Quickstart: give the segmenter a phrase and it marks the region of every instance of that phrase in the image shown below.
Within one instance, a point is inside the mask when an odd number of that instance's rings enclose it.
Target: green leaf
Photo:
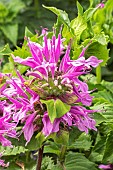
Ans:
[[[52,170],[63,170],[62,166],[60,165],[55,165]]]
[[[113,94],[110,92],[106,90],[101,90],[103,91],[100,91],[96,93],[97,92],[93,93],[93,96],[95,96],[94,101],[96,101],[101,102],[101,101],[105,103],[105,102],[109,104],[113,104]]]
[[[113,122],[113,104],[111,105],[112,104],[102,103],[100,105],[99,101],[97,104],[92,107],[92,109],[96,110],[100,110],[100,111],[102,115],[105,119],[104,118],[103,122]],[[102,123],[102,118],[101,121]]]
[[[51,122],[53,123],[56,118],[60,118],[61,117],[70,110],[70,106],[65,103],[64,103],[59,99],[55,100],[51,99],[46,101],[45,100],[41,100],[42,103],[46,104],[49,117]]]
[[[49,141],[44,147],[44,153],[51,153],[55,154],[59,156],[60,155],[60,151],[58,146],[55,142]]]
[[[0,50],[0,55],[9,55],[13,52],[12,51],[9,46],[9,44],[6,44],[2,50]]]
[[[103,45],[107,45],[108,43],[108,36],[105,35],[104,32],[100,32],[102,33],[96,35],[93,39],[94,39],[99,42],[99,44]]]
[[[79,15],[78,17],[72,20],[70,26],[74,31],[74,33],[77,39],[79,40],[82,33],[87,27],[87,24],[84,18],[82,17],[84,16]]]
[[[2,72],[5,73],[10,73],[15,76],[16,74],[15,67],[14,66],[14,62],[11,56],[7,59],[9,59],[9,62],[3,65],[3,67]]]
[[[99,59],[103,60],[103,63],[102,61],[101,66],[105,66],[105,65],[109,58],[109,50],[108,50],[106,45],[103,45],[97,42],[93,42],[88,48],[85,53],[85,55],[88,59],[89,56],[95,56]]]
[[[102,162],[103,156],[102,154],[96,152],[92,152],[90,155],[89,159],[93,162],[100,162],[98,163]]]
[[[42,145],[45,139],[44,135],[40,132],[35,136],[37,137],[33,136],[30,141],[27,145],[26,148],[30,150],[31,151],[36,150],[40,148],[41,148]]]
[[[105,116],[101,113],[95,112],[93,115],[94,120],[96,121],[96,125],[98,125],[103,122],[106,122],[107,120]]]
[[[91,146],[92,143],[90,135],[86,134],[87,133],[82,133],[78,138],[78,139],[73,142],[71,146],[70,144],[69,147],[71,149],[80,149],[89,150]]]
[[[25,59],[26,58],[29,56],[31,56],[31,54],[28,50],[26,46],[22,46],[22,48],[21,48],[17,46],[16,48],[18,49],[14,50],[13,54],[14,56],[18,56]]]
[[[59,20],[63,21],[61,22],[69,26],[70,25],[70,21],[68,17],[68,15],[65,11],[58,9],[54,7],[48,7],[44,5],[42,6],[47,9],[48,9],[54,13],[58,16]]]
[[[72,126],[72,128],[69,135],[69,146],[73,145],[74,142],[75,144],[75,142],[83,132],[81,132],[78,128],[74,126],[73,128]]]
[[[29,150],[22,146],[13,146],[13,148],[10,148],[10,147],[3,147],[3,146],[0,146],[0,152],[3,152],[3,156],[11,156],[11,155],[17,155],[17,154],[24,153]],[[4,152],[3,151],[4,151]]]
[[[41,148],[42,145],[45,140],[45,137],[43,133],[41,132],[39,132],[34,139],[36,142],[36,146],[37,144],[38,148]],[[33,142],[31,144],[35,145],[33,143]],[[35,148],[34,150],[36,150]],[[36,138],[36,139],[35,140],[35,138]],[[28,147],[29,147],[29,146],[28,145]]]
[[[34,35],[26,26],[25,28],[25,36],[30,38],[34,36]]]
[[[7,23],[12,22],[15,17],[16,17],[19,12],[21,12],[21,11],[25,6],[24,2],[21,1],[23,0],[17,0],[13,1],[15,0],[11,0],[4,5],[6,5],[8,10],[8,14],[6,20]]]
[[[104,130],[102,127],[102,132],[99,130],[97,133],[97,134],[94,139],[95,143],[94,141],[94,147],[93,145],[92,151],[89,157],[90,160],[94,162],[100,162],[98,163],[102,162],[103,157],[104,153],[105,146],[106,142],[106,136],[103,136],[103,133],[102,136],[100,135]]]
[[[86,20],[86,21],[90,20],[93,16],[93,15],[97,9],[98,8],[90,8],[84,12],[84,17]]]
[[[82,17],[83,13],[83,8],[77,0],[77,3],[78,15],[81,15]]]
[[[103,86],[113,94],[113,82],[109,82],[104,80],[103,79],[101,83],[102,85]]]
[[[95,163],[94,163],[90,161],[81,153],[77,153],[69,152],[66,157],[65,164],[66,170],[87,170],[92,169],[93,170],[97,170]]]
[[[8,12],[8,11],[5,5],[1,2],[0,3],[0,23],[4,23],[5,19],[6,16],[7,18]]]
[[[103,158],[103,161],[108,161],[111,156],[113,157],[113,149],[112,151],[113,145],[113,131],[111,131],[108,135],[106,140],[106,144]]]
[[[55,143],[64,145],[68,145],[69,137],[69,133],[67,131],[61,130],[57,133],[55,133],[54,138]]]
[[[6,37],[16,46],[18,33],[18,24],[4,24],[4,25],[0,27],[0,28],[3,32]]]
[[[7,167],[7,170],[23,170],[19,167],[21,166],[19,166],[14,163],[10,163],[9,167]]]
[[[42,161],[41,168],[41,170],[53,170],[54,164],[54,163],[51,157],[47,156],[45,156]]]

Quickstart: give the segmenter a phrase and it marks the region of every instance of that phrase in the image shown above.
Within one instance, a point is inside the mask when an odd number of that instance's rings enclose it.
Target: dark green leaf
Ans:
[[[0,27],[0,28],[3,32],[6,37],[16,46],[18,33],[18,24],[4,24],[4,25]]]
[[[92,56],[96,56],[99,60],[100,59],[104,61],[101,63],[101,66],[105,66],[105,65],[109,58],[109,51],[106,46],[107,45],[101,45],[100,43],[96,42],[95,42],[91,44],[86,51],[85,54],[86,57]]]
[[[36,144],[38,147],[39,148],[40,148],[45,140],[45,137],[43,133],[41,132],[40,132],[36,135],[35,139],[36,137]]]
[[[113,149],[112,151],[113,145],[113,131],[111,131],[108,135],[107,137],[105,149],[103,159],[103,161],[108,161],[111,156],[113,156]]]
[[[90,161],[81,153],[77,153],[69,152],[67,156],[66,157],[65,164],[66,170],[87,170],[92,169],[93,170],[97,170],[95,163],[94,163]]]
[[[94,98],[95,96],[94,100],[95,102],[95,100],[99,102],[100,101],[101,103],[101,99],[103,103],[104,102],[105,104],[105,102],[109,104],[113,104],[113,94],[110,92],[106,90],[101,90],[103,91],[100,91],[96,93],[97,92],[93,93]]]
[[[61,130],[59,132],[54,135],[54,139],[55,143],[64,145],[68,145],[69,137],[69,133],[67,131]]]
[[[44,153],[51,153],[55,154],[59,156],[60,155],[60,151],[59,148],[55,142],[49,141],[44,147]]]
[[[42,145],[45,140],[45,136],[41,133],[43,132],[39,132],[36,136],[37,137],[33,136],[32,138],[28,144],[27,144],[26,148],[27,148],[32,151],[35,150],[36,150],[40,148],[41,148]]]
[[[92,143],[90,135],[86,134],[87,133],[83,133],[78,137],[78,139],[74,141],[76,142],[71,143],[73,144],[68,147],[71,149],[80,149],[89,150],[91,146]]]

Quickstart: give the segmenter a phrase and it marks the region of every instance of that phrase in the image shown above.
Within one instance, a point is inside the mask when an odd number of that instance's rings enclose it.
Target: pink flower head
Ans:
[[[30,67],[32,69],[27,72],[26,76],[32,76],[33,78],[31,82],[31,86],[33,86],[34,91],[39,95],[39,99],[56,99],[58,98],[64,102],[70,105],[72,104],[81,103],[86,106],[90,106],[92,102],[92,98],[89,91],[88,92],[88,87],[86,83],[79,80],[79,76],[86,74],[90,72],[92,67],[97,67],[103,60],[98,60],[95,56],[91,56],[87,59],[84,58],[85,50],[89,47],[87,46],[85,47],[77,60],[70,60],[70,44],[64,53],[63,39],[61,39],[61,34],[58,34],[58,39],[54,34],[51,39],[47,39],[47,31],[46,34],[43,34],[43,43],[41,44],[33,42],[28,39],[28,46],[32,56],[25,59],[18,57],[13,56],[14,61],[19,63]],[[90,118],[89,114],[95,112],[85,109],[85,107],[79,106],[72,106],[69,112],[60,118],[56,118],[52,124],[49,118],[48,113],[45,109],[42,120],[43,124],[43,128],[42,130],[44,134],[48,136],[50,134],[54,132],[58,132],[60,127],[60,121],[69,126],[76,126],[82,131],[88,133],[88,129],[96,130],[95,125],[95,121]],[[25,93],[24,86],[22,88],[15,84],[15,79],[11,84],[17,89],[15,93],[19,92],[23,98],[18,97],[15,101],[10,98],[8,99],[14,103],[15,103],[16,107],[21,108],[16,115],[23,115],[24,119],[27,115],[26,114],[30,108],[31,114],[29,115],[25,125],[23,129],[24,131],[24,135],[27,141],[31,141],[30,140],[33,134],[33,129],[34,127],[33,122],[35,113],[34,102],[31,106],[29,100]],[[28,130],[29,128],[30,135],[28,135]],[[23,105],[25,101],[25,109]],[[63,55],[62,60],[61,57],[62,53]],[[28,91],[27,87],[25,91]],[[29,87],[29,91],[31,90]],[[21,118],[18,120],[22,119],[22,116]]]
[[[100,169],[107,170],[112,170],[113,169],[113,165],[111,164],[106,165],[100,164],[99,167]]]
[[[81,106],[72,106],[70,110],[70,111],[60,118],[54,119],[56,120],[52,123],[51,123],[48,115],[47,112],[45,113],[43,118],[42,120],[44,125],[43,130],[42,130],[45,135],[47,136],[51,134],[51,133],[58,132],[59,130],[59,129],[60,122],[64,122],[62,123],[64,124],[71,127],[72,126],[77,126],[80,131],[86,131],[84,132],[88,133],[88,129],[90,129],[97,130],[95,126],[96,122],[92,119],[90,118],[89,114],[95,111],[89,110],[88,110],[85,108]]]
[[[31,139],[36,129],[43,132],[47,136],[54,132],[58,132],[62,123],[66,126],[77,126],[79,130],[84,131],[88,134],[88,129],[96,130],[95,125],[95,121],[90,117],[90,113],[93,113],[94,111],[86,109],[85,106],[90,106],[92,102],[92,98],[94,98],[90,96],[90,91],[88,91],[88,85],[80,80],[79,77],[90,72],[93,67],[97,67],[103,60],[98,60],[95,56],[91,56],[87,59],[84,58],[85,51],[88,47],[87,45],[81,53],[77,60],[70,60],[70,45],[65,48],[63,44],[64,39],[61,38],[61,34],[59,33],[57,38],[54,34],[51,39],[47,37],[47,31],[43,35],[43,43],[41,44],[33,42],[28,39],[28,47],[31,53],[31,56],[23,59],[17,56],[12,55],[14,62],[16,62],[30,67],[26,74],[26,79],[22,77],[18,71],[17,72],[18,77],[12,77],[7,75],[8,79],[5,85],[2,86],[1,95],[7,99],[7,100],[2,111],[4,116],[9,115],[12,121],[14,121],[17,125],[21,122],[23,126],[22,131],[27,142],[28,143]],[[48,100],[51,99],[56,100],[58,99],[70,106],[70,111],[59,118],[54,119],[53,123],[51,122],[49,117],[47,108],[40,100]],[[37,120],[37,116],[39,120]]]
[[[19,73],[18,71],[18,74],[19,78],[15,78],[13,77],[6,81],[6,87],[8,88],[4,88],[1,92],[1,95],[7,98],[7,101],[0,101],[0,107],[1,105],[0,112],[2,117],[0,119],[0,142],[1,142],[3,146],[11,146],[11,142],[3,136],[5,135],[13,138],[16,137],[16,131],[14,130],[20,121],[23,122],[27,121],[26,122],[23,130],[26,141],[29,142],[34,132],[32,125],[31,118],[33,114],[34,116],[35,110],[34,106],[35,107],[34,103],[38,101],[39,99],[39,97],[37,93],[36,93],[27,86],[25,85],[25,81]],[[10,121],[15,123],[9,123]],[[34,118],[33,116],[32,120]],[[27,114],[30,113],[29,115]],[[29,135],[28,133],[29,131]]]
[[[104,3],[99,3],[97,6],[97,8],[104,8],[105,4],[104,6]]]

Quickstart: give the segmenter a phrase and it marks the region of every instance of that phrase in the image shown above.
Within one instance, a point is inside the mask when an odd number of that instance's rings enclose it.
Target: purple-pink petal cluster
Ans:
[[[61,38],[61,34],[58,35],[58,39],[54,34],[50,40],[45,33],[43,36],[43,43],[41,44],[28,40],[28,45],[31,56],[23,59],[17,56],[12,55],[14,62],[24,65],[29,66],[29,69],[24,77],[17,70],[17,75],[18,76],[14,77],[9,74],[4,74],[0,73],[0,80],[5,76],[6,77],[6,81],[0,89],[0,97],[5,99],[0,101],[0,141],[3,146],[11,146],[11,143],[7,137],[18,137],[16,133],[16,128],[19,124],[23,125],[20,133],[23,131],[25,139],[28,143],[31,139],[35,131],[42,131],[44,135],[48,136],[52,133],[58,132],[62,123],[66,126],[76,126],[80,131],[84,131],[88,134],[88,129],[96,130],[95,121],[89,115],[95,111],[86,109],[85,106],[90,106],[92,102],[92,98],[94,98],[90,96],[90,91],[88,91],[88,85],[84,82],[78,78],[82,75],[87,74],[91,71],[92,67],[97,67],[103,60],[98,60],[95,56],[91,56],[86,60],[84,56],[86,48],[84,48],[77,60],[70,60],[70,44],[67,48],[63,44],[64,39]],[[46,100],[52,99],[56,100],[58,99],[70,106],[70,110],[62,116],[60,118],[56,118],[53,123],[50,120],[47,109],[43,103],[41,103],[41,99]]]
[[[113,164],[103,165],[105,164],[100,164],[99,167],[100,169],[107,170],[112,170],[113,168]]]

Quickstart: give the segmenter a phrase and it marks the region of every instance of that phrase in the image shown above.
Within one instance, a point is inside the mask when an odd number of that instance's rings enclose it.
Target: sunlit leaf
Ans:
[[[70,106],[65,103],[64,103],[59,99],[55,100],[51,99],[46,101],[45,100],[41,100],[41,102],[46,104],[49,117],[51,122],[53,123],[55,119],[55,118],[59,118],[69,111],[70,110]]]

